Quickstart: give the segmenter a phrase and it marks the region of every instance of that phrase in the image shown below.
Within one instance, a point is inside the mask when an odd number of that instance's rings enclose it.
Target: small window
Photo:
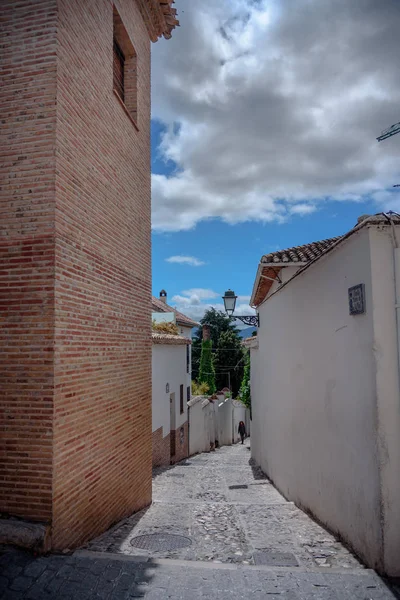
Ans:
[[[186,347],[186,365],[187,373],[191,372],[190,371],[190,349],[188,344]]]
[[[137,110],[137,57],[136,52],[118,12],[114,6],[113,11],[113,90],[122,104],[125,111],[137,126],[138,111]]]
[[[114,89],[118,94],[124,102],[125,97],[124,88],[124,68],[125,58],[123,53],[118,43],[114,37],[113,46],[113,81]]]
[[[189,402],[191,398],[191,388],[189,385],[187,388],[187,402]]]
[[[180,386],[180,414],[183,414],[184,412],[184,387],[182,383]]]

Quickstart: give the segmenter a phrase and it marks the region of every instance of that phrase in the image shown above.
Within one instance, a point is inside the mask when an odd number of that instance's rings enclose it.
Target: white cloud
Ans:
[[[208,299],[220,297],[221,295],[214,291],[209,289],[201,288],[191,288],[193,289],[185,290],[181,293],[188,297],[195,295],[201,299]]]
[[[181,294],[173,296],[171,301],[174,307],[185,314],[198,321],[203,317],[206,310],[213,307],[217,310],[225,312],[224,306],[222,300],[222,294],[209,289],[199,288],[182,291]],[[249,305],[250,296],[242,295],[238,295],[238,298],[235,313],[242,315],[251,315],[256,313]],[[236,321],[236,325],[240,328],[242,327],[240,321]]]
[[[158,42],[153,48],[153,117],[163,121],[167,127],[160,150],[163,157],[177,162],[177,171],[169,176],[153,175],[153,228],[164,231],[187,230],[203,219],[219,218],[228,223],[249,221],[280,222],[310,213],[328,198],[344,201],[360,201],[396,183],[400,156],[400,135],[381,143],[375,139],[381,130],[400,120],[400,84],[398,66],[400,11],[395,0],[336,0],[287,0],[283,3],[276,0],[207,0],[196,2],[176,1],[181,27],[174,32],[171,40]],[[394,199],[377,195],[378,206],[393,205]]]
[[[172,256],[168,258],[164,259],[167,260],[165,261],[170,263],[185,264],[192,266],[197,266],[195,267],[201,266],[205,264],[206,263],[194,257],[190,256],[185,256],[179,255],[177,256]]]
[[[294,205],[290,207],[290,212],[291,214],[300,215],[304,215],[311,214],[317,210],[315,205],[303,203],[299,203]]]

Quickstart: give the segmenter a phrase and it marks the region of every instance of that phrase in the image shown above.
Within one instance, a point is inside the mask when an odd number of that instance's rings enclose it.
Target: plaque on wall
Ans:
[[[348,289],[349,305],[349,311],[350,315],[356,315],[365,313],[365,288],[364,284],[359,284]]]

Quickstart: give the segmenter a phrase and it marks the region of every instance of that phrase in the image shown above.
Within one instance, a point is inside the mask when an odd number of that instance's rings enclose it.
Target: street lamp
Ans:
[[[224,293],[226,294],[222,297],[224,304],[225,310],[229,317],[235,319],[239,319],[245,324],[250,326],[259,327],[259,315],[247,315],[245,316],[233,315],[235,308],[237,297],[235,294],[235,292],[229,289]]]

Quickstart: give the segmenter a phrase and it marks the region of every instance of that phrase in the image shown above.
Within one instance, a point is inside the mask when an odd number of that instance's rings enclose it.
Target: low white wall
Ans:
[[[191,455],[202,452],[208,452],[216,447],[216,442],[218,442],[218,446],[229,445],[240,440],[238,429],[239,422],[249,420],[247,410],[240,402],[227,399],[222,396],[217,400],[213,400],[203,396],[192,397],[188,404],[189,432],[189,454]]]
[[[233,425],[232,430],[233,438],[233,442],[236,443],[240,440],[240,436],[238,432],[238,427],[241,420],[246,424],[246,408],[240,401],[234,400],[232,402],[232,421]],[[249,433],[246,428],[246,434],[248,435]]]
[[[370,565],[382,568],[381,494],[379,473],[380,461],[377,440],[377,407],[375,354],[383,350],[374,346],[371,267],[369,230],[363,229],[284,287],[260,306],[259,349],[251,351],[252,435],[252,455],[287,498],[310,510],[333,530],[340,533]],[[365,284],[367,313],[362,315],[349,316],[348,288],[359,283]],[[380,268],[390,268],[390,255]]]
[[[213,403],[206,397],[202,396],[198,396],[191,399],[188,404],[189,422],[189,454],[191,455],[202,452],[208,452],[215,447],[215,426],[216,414]]]
[[[218,419],[219,431],[218,440],[220,446],[232,444],[232,414],[233,412],[231,400],[230,398],[219,397],[218,404]]]

